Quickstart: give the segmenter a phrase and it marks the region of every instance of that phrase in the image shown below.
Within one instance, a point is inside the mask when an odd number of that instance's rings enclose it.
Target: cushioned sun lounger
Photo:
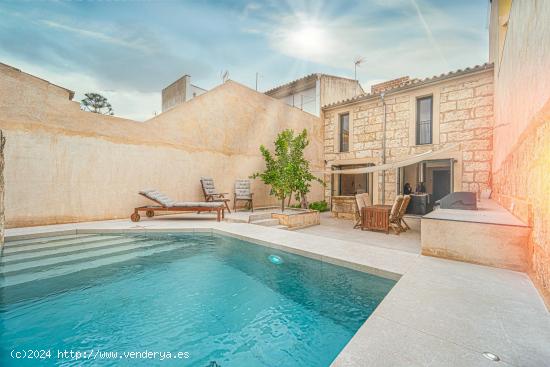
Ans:
[[[189,212],[217,211],[217,222],[224,218],[224,212],[225,206],[223,202],[178,202],[169,198],[168,196],[156,190],[141,190],[139,194],[160,205],[157,206],[144,206],[135,208],[130,218],[134,223],[140,220],[139,211],[145,211],[147,217],[153,217],[157,211]]]

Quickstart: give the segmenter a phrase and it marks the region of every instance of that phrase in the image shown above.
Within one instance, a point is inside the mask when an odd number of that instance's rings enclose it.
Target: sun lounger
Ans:
[[[134,222],[138,222],[140,218],[139,212],[144,210],[147,217],[153,217],[157,211],[188,212],[217,211],[217,222],[224,218],[224,213],[225,207],[223,202],[176,202],[164,194],[156,190],[144,190],[139,192],[139,194],[160,205],[157,206],[144,206],[135,208],[133,213],[130,218]]]

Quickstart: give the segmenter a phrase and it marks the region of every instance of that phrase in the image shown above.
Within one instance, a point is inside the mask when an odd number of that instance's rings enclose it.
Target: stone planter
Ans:
[[[296,209],[287,209],[282,213],[272,213],[272,219],[279,219],[279,224],[282,225],[287,226],[289,230],[298,229],[321,224],[320,223],[320,215],[319,211],[314,210]]]

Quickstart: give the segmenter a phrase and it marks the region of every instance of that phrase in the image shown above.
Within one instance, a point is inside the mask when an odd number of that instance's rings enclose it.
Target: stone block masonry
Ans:
[[[532,227],[531,235],[527,244],[531,276],[536,282],[550,309],[550,166],[550,101],[543,110],[534,120],[531,127],[525,131],[521,138],[501,165],[493,174],[493,197],[503,206]]]
[[[493,160],[493,196],[508,210],[531,226],[532,230],[529,241],[525,244],[528,250],[530,275],[544,297],[550,311],[550,46],[550,30],[548,20],[550,16],[550,1],[535,1],[513,2],[512,7],[501,7],[503,1],[493,1],[491,5],[490,24],[490,55],[495,65],[494,109],[495,117]],[[477,91],[481,95],[487,92],[480,88]],[[503,17],[507,19],[506,25],[501,24]]]

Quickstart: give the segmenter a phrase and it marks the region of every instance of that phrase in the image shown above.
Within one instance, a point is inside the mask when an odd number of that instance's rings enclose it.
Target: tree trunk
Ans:
[[[304,209],[308,209],[308,203],[307,199],[306,194],[302,194],[301,197],[301,208]]]
[[[285,196],[281,201],[281,211],[284,212],[285,202]]]
[[[288,203],[287,202],[287,207],[290,207],[292,196],[292,191],[289,196]]]

